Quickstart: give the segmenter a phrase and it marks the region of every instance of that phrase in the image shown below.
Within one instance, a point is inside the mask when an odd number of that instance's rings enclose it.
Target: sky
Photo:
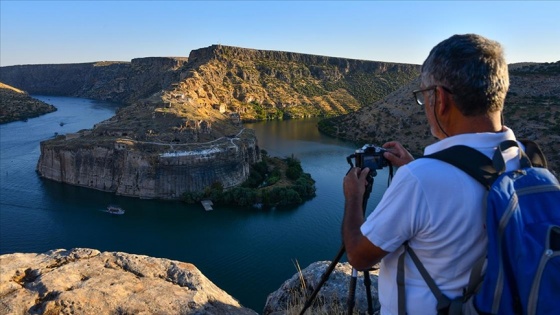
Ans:
[[[0,66],[29,64],[75,63],[101,61],[129,61],[134,58],[149,57],[187,57],[192,50],[217,44],[264,50],[275,50],[356,59],[403,63],[421,64],[433,46],[454,34],[476,33],[497,41],[504,46],[507,62],[554,62],[560,59],[560,1],[177,1],[28,1],[0,0]]]

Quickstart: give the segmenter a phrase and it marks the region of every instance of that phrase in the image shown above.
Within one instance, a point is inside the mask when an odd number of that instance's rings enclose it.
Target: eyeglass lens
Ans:
[[[425,98],[424,96],[424,92],[422,91],[418,91],[420,92],[415,93],[417,101],[420,105],[422,105],[426,104]]]

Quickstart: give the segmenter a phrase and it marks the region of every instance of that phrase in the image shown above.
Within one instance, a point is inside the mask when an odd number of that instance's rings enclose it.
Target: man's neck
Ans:
[[[499,132],[503,131],[503,127],[500,113],[494,113],[490,115],[485,115],[469,117],[462,117],[462,119],[458,119],[450,126],[448,126],[448,135],[455,135],[467,133]]]

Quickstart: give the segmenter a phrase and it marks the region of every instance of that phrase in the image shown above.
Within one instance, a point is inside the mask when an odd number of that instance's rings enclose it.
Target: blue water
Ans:
[[[23,122],[16,122],[0,125],[0,254],[19,252],[44,252],[52,249],[82,247],[93,248],[103,251],[119,251],[193,263],[212,281],[246,306],[258,312],[262,311],[268,295],[277,289],[297,272],[296,262],[303,268],[316,261],[333,259],[340,248],[340,227],[343,209],[342,180],[349,167],[345,159],[357,146],[321,135],[316,128],[316,120],[294,120],[247,124],[246,127],[255,129],[260,147],[273,156],[287,157],[293,155],[300,160],[304,169],[316,180],[317,196],[300,206],[285,209],[263,210],[216,207],[207,213],[200,205],[187,205],[180,202],[135,199],[40,179],[35,170],[40,153],[39,142],[55,135],[92,128],[94,124],[111,117],[120,105],[78,98],[43,96],[34,96],[57,107],[58,111]],[[386,169],[378,174],[369,203],[369,210],[377,203],[386,185]],[[127,210],[125,215],[113,216],[101,211],[109,204],[118,204]]]

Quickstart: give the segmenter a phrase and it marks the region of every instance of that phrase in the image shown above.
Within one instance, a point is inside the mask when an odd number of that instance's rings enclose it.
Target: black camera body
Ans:
[[[364,168],[367,167],[371,170],[381,169],[389,165],[389,161],[385,158],[384,159],[383,153],[389,151],[384,148],[369,144],[365,144],[362,148],[355,150],[355,159],[356,167]]]

